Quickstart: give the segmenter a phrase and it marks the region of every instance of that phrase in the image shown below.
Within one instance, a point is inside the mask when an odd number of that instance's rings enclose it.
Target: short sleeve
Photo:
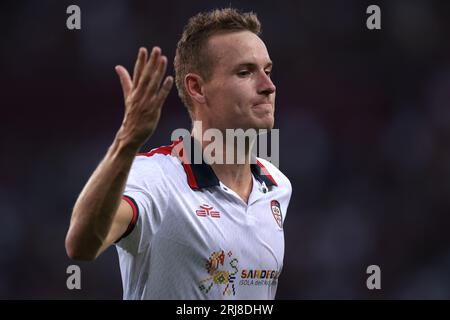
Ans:
[[[146,247],[150,245],[153,237],[158,230],[163,220],[167,205],[167,184],[164,180],[164,174],[158,162],[165,155],[156,155],[151,157],[143,156],[137,156],[134,161],[130,170],[123,196],[133,209],[133,218],[128,229],[122,237],[117,241],[115,245],[133,255],[136,255],[145,250]]]

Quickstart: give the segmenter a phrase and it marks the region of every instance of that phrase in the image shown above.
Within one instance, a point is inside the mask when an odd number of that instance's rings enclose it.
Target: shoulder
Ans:
[[[178,145],[180,141],[176,141],[170,145],[166,145],[154,148],[147,152],[137,154],[132,165],[141,168],[146,168],[149,166],[155,166],[160,168],[164,168],[164,167],[172,164],[177,162],[178,158],[176,157]]]
[[[153,181],[160,179],[166,179],[173,173],[175,168],[179,162],[178,158],[172,154],[173,144],[168,146],[163,146],[153,149],[148,152],[142,153],[138,153],[135,157],[132,164],[130,171],[130,175],[138,179],[145,179],[151,176]]]

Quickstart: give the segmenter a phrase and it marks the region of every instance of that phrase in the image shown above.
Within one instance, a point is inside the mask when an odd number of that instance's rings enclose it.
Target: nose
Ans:
[[[262,74],[261,81],[259,87],[259,91],[258,93],[266,95],[269,95],[275,93],[276,89],[276,87],[272,81],[272,80],[264,71]]]

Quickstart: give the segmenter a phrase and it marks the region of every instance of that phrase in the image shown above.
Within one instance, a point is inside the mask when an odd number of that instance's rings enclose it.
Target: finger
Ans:
[[[166,72],[167,68],[167,58],[163,55],[158,61],[158,63],[155,71],[149,83],[148,88],[146,94],[148,96],[153,96],[159,87],[160,87],[162,79]]]
[[[138,86],[137,96],[140,97],[144,95],[149,82],[153,74],[155,67],[156,63],[158,60],[159,56],[161,53],[161,49],[158,47],[154,47],[151,54],[149,59],[145,66],[140,80]]]
[[[160,90],[159,91],[156,99],[157,103],[157,105],[161,108],[165,101],[173,85],[174,81],[172,76],[167,76],[162,85]]]
[[[115,67],[116,73],[118,74],[121,84],[124,97],[124,99],[126,99],[130,93],[132,88],[132,82],[130,76],[128,72],[123,66],[119,65]]]
[[[135,89],[138,85],[140,77],[142,73],[143,68],[145,65],[147,61],[147,52],[146,48],[143,47],[139,49],[138,57],[136,61],[133,73],[133,86]]]

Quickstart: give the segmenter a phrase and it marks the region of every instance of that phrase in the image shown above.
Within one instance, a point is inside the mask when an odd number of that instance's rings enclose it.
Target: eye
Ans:
[[[251,74],[251,72],[247,70],[242,70],[237,73],[239,77],[245,77]]]
[[[272,73],[272,70],[266,70],[265,72],[268,77],[270,77]]]

